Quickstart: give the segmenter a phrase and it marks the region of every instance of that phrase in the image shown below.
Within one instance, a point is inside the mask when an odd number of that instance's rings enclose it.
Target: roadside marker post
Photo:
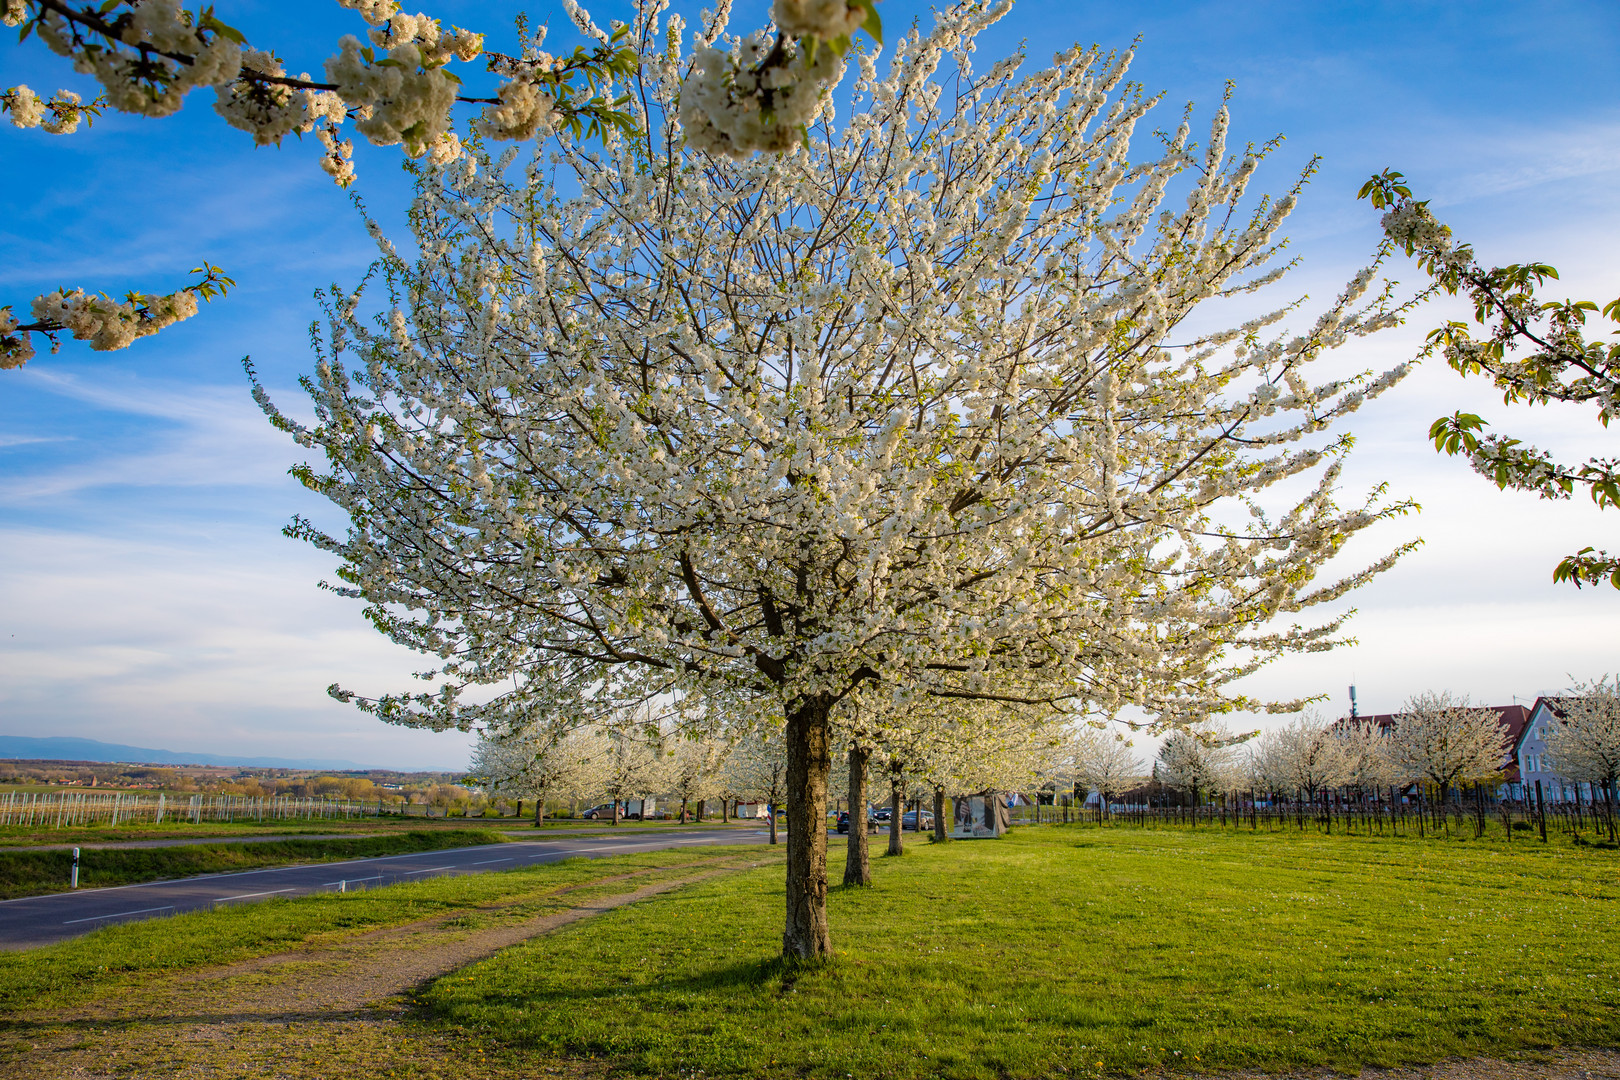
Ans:
[[[70,888],[75,889],[78,887],[80,864],[80,848],[74,847],[72,850],[72,858],[71,879]]]

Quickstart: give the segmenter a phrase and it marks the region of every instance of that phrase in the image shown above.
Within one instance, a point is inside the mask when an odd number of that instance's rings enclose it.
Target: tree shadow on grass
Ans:
[[[425,1014],[439,1020],[449,1019],[464,1006],[528,1011],[552,1006],[564,1008],[580,1003],[609,999],[630,1005],[640,1003],[665,1012],[693,994],[733,991],[755,995],[764,992],[779,996],[791,993],[798,979],[832,969],[837,962],[807,962],[775,956],[736,961],[679,977],[665,977],[646,982],[477,992],[473,1001],[440,999],[431,983],[414,995],[416,1004]],[[465,993],[465,986],[451,982],[450,987]],[[668,1001],[656,1000],[668,996]]]

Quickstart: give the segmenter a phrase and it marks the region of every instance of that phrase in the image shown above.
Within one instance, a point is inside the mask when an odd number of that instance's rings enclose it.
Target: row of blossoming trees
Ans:
[[[1343,616],[1307,617],[1388,567],[1402,550],[1334,574],[1325,567],[1355,534],[1408,507],[1373,494],[1344,506],[1335,486],[1350,439],[1341,422],[1407,370],[1317,376],[1327,352],[1398,323],[1406,307],[1378,277],[1390,243],[1309,320],[1292,297],[1217,331],[1201,309],[1268,289],[1286,271],[1281,230],[1306,176],[1277,198],[1249,192],[1268,147],[1228,148],[1224,106],[1195,134],[1191,109],[1140,150],[1135,132],[1160,102],[1125,80],[1131,56],[1072,47],[1031,71],[1021,54],[976,69],[974,41],[1010,4],[961,0],[881,49],[871,0],[776,0],[765,32],[729,37],[727,3],[690,28],[660,0],[637,0],[631,22],[603,31],[571,0],[561,1],[592,46],[559,59],[526,34],[519,55],[484,54],[482,36],[398,11],[391,0],[342,0],[372,26],[327,62],[325,82],[292,76],[211,14],[156,0],[77,8],[61,0],[3,0],[5,21],[24,24],[106,88],[94,104],[6,90],[12,121],[65,131],[94,107],[165,115],[195,86],[214,86],[221,116],[263,141],[314,130],[338,181],[352,177],[340,123],[423,159],[404,249],[374,220],[380,260],[369,284],[331,295],[305,420],[253,389],[271,422],[320,458],[294,474],[350,518],[341,536],[298,518],[287,530],[337,558],[341,585],[385,636],[440,660],[425,690],[368,697],[331,689],[390,723],[509,736],[571,719],[663,711],[682,732],[750,731],[781,740],[784,800],[792,821],[822,821],[838,746],[858,805],[872,755],[941,791],[962,761],[989,775],[1057,721],[1106,720],[1133,706],[1160,732],[1236,709],[1296,710],[1300,703],[1252,701],[1232,684],[1280,655],[1334,646]],[[27,359],[34,334],[65,332],[109,350],[186,316],[230,281],[207,265],[201,281],[177,293],[112,300],[68,290],[37,298],[31,324],[0,313],[6,363]],[[788,833],[785,954],[826,957],[826,834],[816,827]],[[482,55],[500,83],[485,97],[465,96],[449,68]],[[465,143],[449,123],[456,100],[482,106]],[[558,136],[530,154],[493,145]]]
[[[1187,796],[1195,805],[1207,798],[1231,796],[1292,800],[1304,806],[1324,805],[1335,792],[1356,801],[1395,801],[1397,792],[1430,792],[1430,800],[1441,805],[1468,786],[1495,801],[1512,748],[1495,708],[1474,707],[1445,693],[1422,693],[1410,698],[1387,726],[1356,720],[1325,721],[1309,714],[1248,740],[1212,724],[1177,731],[1164,741],[1151,772],[1152,779]],[[1546,732],[1547,766],[1572,783],[1589,785],[1594,797],[1612,807],[1620,792],[1620,677],[1576,685],[1560,702]],[[1087,734],[1073,744],[1067,756],[1078,791],[1098,792],[1106,804],[1149,780],[1148,771],[1120,740]]]

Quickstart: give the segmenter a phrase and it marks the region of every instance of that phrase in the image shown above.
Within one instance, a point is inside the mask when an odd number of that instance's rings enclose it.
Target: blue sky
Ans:
[[[0,377],[0,733],[79,736],[216,753],[343,758],[390,767],[460,767],[469,739],[386,727],[324,696],[333,680],[367,693],[396,688],[422,661],[376,637],[353,604],[317,590],[331,565],[278,532],[295,512],[340,524],[285,474],[297,449],[269,428],[251,403],[238,360],[249,353],[282,400],[312,362],[306,335],[318,287],[357,280],[374,253],[352,205],[318,170],[314,142],[260,150],[215,117],[205,91],[167,121],[109,116],[70,138],[0,128],[0,301],[23,309],[34,294],[68,283],[109,291],[174,289],[201,259],[226,267],[241,287],[188,322],[116,354],[93,354],[75,342]],[[1287,136],[1262,185],[1276,191],[1315,154],[1324,162],[1289,230],[1303,264],[1290,289],[1326,297],[1376,244],[1376,217],[1353,193],[1370,172],[1399,167],[1486,259],[1553,261],[1572,296],[1620,296],[1620,215],[1613,200],[1620,167],[1620,8],[1612,3],[1105,3],[1023,0],[980,44],[981,63],[1026,42],[1034,64],[1072,41],[1122,48],[1142,38],[1132,77],[1167,97],[1164,125],[1191,99],[1206,117],[1231,78],[1236,140]],[[1620,545],[1620,514],[1506,494],[1425,447],[1431,419],[1462,406],[1575,457],[1614,453],[1614,439],[1577,411],[1507,414],[1487,391],[1431,365],[1354,419],[1359,445],[1345,480],[1351,496],[1379,482],[1423,504],[1422,514],[1384,528],[1347,557],[1367,557],[1417,534],[1426,545],[1353,599],[1358,647],[1281,662],[1251,682],[1261,694],[1330,693],[1337,709],[1354,679],[1365,711],[1390,711],[1415,690],[1448,689],[1499,704],[1620,668],[1620,593],[1553,586],[1549,570],[1562,554],[1588,543]],[[330,3],[219,2],[219,13],[301,70],[315,71],[360,19]],[[0,85],[90,90],[57,56],[8,38],[0,47]],[[384,224],[397,221],[408,194],[395,151],[360,147],[358,192]],[[501,38],[519,4],[444,3],[428,12]],[[1356,367],[1390,364],[1413,351],[1424,327],[1410,326],[1346,357]],[[925,3],[883,0],[890,33],[927,14]],[[756,26],[767,5],[738,4],[739,20]],[[536,3],[529,12],[566,29],[561,11]],[[1422,317],[1429,324],[1455,312],[1437,307]]]

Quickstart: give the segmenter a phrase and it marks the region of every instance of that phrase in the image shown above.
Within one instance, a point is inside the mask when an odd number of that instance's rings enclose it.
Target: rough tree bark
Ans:
[[[891,774],[890,813],[888,855],[898,856],[903,854],[903,814],[904,810],[903,789],[903,772],[900,766],[895,765]]]
[[[831,704],[824,696],[804,699],[788,713],[786,726],[788,827],[786,881],[786,923],[783,938],[783,956],[788,959],[823,960],[832,955],[826,908],[827,877],[826,872],[827,840],[825,822],[827,784],[830,771],[829,718]]]
[[[943,842],[947,840],[948,836],[945,824],[945,802],[944,787],[936,786],[934,790],[933,808],[934,822],[934,839],[938,842]]]
[[[867,802],[866,775],[870,752],[852,743],[848,752],[849,775],[849,828],[843,884],[850,885],[870,886],[872,882],[870,867],[866,807]]]
[[[543,825],[544,815],[544,794],[536,799],[535,810],[534,823],[537,827]],[[520,804],[520,814],[521,812],[521,802]]]
[[[706,805],[706,799],[700,798],[696,800],[696,821],[700,823],[704,821]]]

